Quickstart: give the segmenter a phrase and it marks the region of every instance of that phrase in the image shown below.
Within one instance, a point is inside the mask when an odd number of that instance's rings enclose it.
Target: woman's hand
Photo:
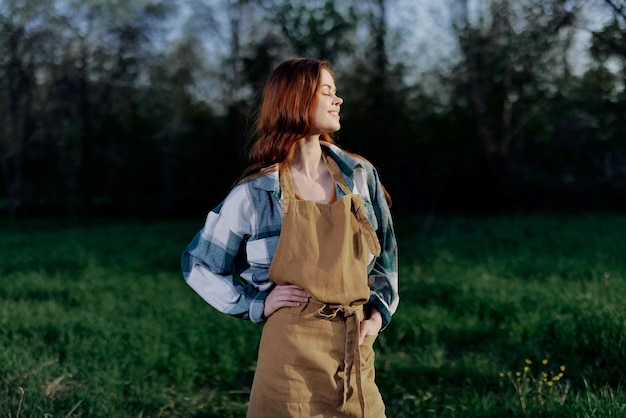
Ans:
[[[377,335],[382,327],[382,316],[378,310],[374,307],[372,307],[370,317],[367,319],[363,320],[360,324],[359,341],[359,345],[361,345],[367,335]]]
[[[308,302],[309,296],[305,290],[295,285],[278,285],[274,287],[265,300],[264,311],[264,317],[267,318],[280,308],[287,307],[295,307],[299,306],[304,302]]]

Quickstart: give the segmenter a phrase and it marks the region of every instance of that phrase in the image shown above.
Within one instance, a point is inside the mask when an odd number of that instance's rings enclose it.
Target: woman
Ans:
[[[361,157],[346,152],[336,146],[329,134],[340,129],[340,107],[343,101],[336,93],[335,80],[327,62],[300,58],[284,62],[273,71],[266,84],[257,124],[257,138],[251,150],[251,164],[223,202],[208,214],[205,225],[183,253],[182,266],[186,281],[204,300],[223,313],[264,324],[247,417],[385,417],[384,404],[374,381],[374,355],[372,347],[376,335],[387,326],[398,305],[397,250],[386,194],[372,165]]]

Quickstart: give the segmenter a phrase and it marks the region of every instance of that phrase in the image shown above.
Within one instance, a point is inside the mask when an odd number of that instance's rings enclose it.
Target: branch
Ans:
[[[626,21],[626,13],[625,9],[623,5],[621,6],[617,5],[615,1],[613,0],[605,0],[606,3],[614,10],[616,14]]]

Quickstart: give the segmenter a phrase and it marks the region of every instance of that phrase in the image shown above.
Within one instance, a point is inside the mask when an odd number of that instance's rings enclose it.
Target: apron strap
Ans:
[[[359,224],[360,229],[365,238],[371,253],[375,256],[379,256],[381,253],[381,247],[377,236],[364,210],[364,202],[361,196],[353,193],[349,188],[336,162],[331,158],[327,154],[323,153],[323,158],[333,178],[346,195],[351,195],[352,199],[352,210]]]
[[[283,213],[288,213],[292,206],[295,201],[295,193],[291,175],[289,167],[280,170],[279,175],[281,188],[281,192],[283,201]]]
[[[322,156],[323,160],[331,175],[335,181],[346,195],[348,195],[352,193],[345,180],[337,163],[324,152],[323,151]]]

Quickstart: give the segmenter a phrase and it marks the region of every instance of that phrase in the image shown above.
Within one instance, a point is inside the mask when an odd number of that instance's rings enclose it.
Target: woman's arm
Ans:
[[[181,262],[184,278],[191,288],[195,291],[208,303],[219,311],[235,317],[259,322],[263,321],[263,311],[266,292],[234,275],[233,263],[243,248],[252,228],[251,220],[256,218],[253,213],[254,209],[243,186],[233,189],[224,201],[208,214],[203,228],[194,238],[183,253]]]

